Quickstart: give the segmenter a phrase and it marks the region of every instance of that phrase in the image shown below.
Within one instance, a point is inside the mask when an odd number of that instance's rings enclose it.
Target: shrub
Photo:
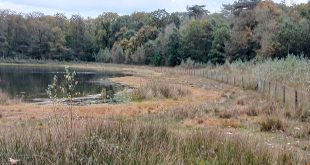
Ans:
[[[58,103],[56,102],[60,99],[58,95],[58,91],[61,91],[63,98],[67,101],[69,105],[70,117],[70,124],[72,129],[73,115],[73,98],[78,95],[78,92],[76,92],[76,87],[78,83],[78,81],[76,81],[76,72],[71,70],[67,65],[65,68],[64,79],[64,81],[59,84],[58,82],[58,78],[55,74],[51,83],[46,90],[47,94],[53,102],[53,104]]]

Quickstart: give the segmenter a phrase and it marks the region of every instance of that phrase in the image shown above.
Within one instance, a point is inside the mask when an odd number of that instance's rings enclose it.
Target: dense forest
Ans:
[[[221,64],[227,61],[275,58],[282,58],[289,54],[302,55],[310,58],[310,3],[290,6],[290,7],[270,1],[250,0],[240,0],[230,4],[223,5],[223,10],[218,13],[211,13],[205,9],[204,5],[187,6],[187,12],[168,13],[164,10],[157,10],[149,13],[143,12],[135,12],[130,15],[119,15],[115,13],[107,12],[95,18],[84,18],[79,15],[73,15],[69,18],[59,13],[52,16],[36,13],[25,14],[4,10],[0,10],[0,57],[5,58],[52,60],[74,60],[104,62],[109,63],[142,64],[159,66],[163,65],[170,66],[178,65],[184,60],[190,59],[196,62],[205,63]]]

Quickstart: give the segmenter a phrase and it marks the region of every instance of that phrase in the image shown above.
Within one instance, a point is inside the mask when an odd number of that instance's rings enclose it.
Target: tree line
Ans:
[[[151,12],[135,12],[129,15],[120,15],[110,12],[104,13],[95,18],[84,18],[79,15],[73,15],[69,18],[59,12],[53,16],[36,13],[25,14],[4,10],[0,10],[0,58],[35,59],[43,60],[48,59],[54,60],[69,61],[73,60],[112,63],[164,66],[173,66],[178,65],[183,61],[190,59],[198,63],[222,64],[226,61],[232,61],[239,60],[246,61],[254,59],[279,58],[285,57],[289,54],[302,55],[310,58],[310,2],[289,7],[281,3],[275,3],[271,1],[251,0],[240,0],[230,4],[223,5],[223,11],[216,13],[211,13],[205,9],[205,5],[196,5],[187,7],[187,12],[181,12],[169,13],[162,9]]]

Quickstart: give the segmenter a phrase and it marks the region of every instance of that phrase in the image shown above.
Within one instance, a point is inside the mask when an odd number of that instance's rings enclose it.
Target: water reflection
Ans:
[[[50,84],[52,80],[54,75],[58,75],[59,81],[62,81],[65,68],[47,67],[39,67],[17,66],[0,66],[0,90],[1,90],[7,93],[12,97],[17,98],[21,98],[25,101],[31,101],[36,98],[47,98],[46,91],[48,84]],[[119,72],[93,71],[89,70],[73,69],[77,72],[76,78],[79,82],[77,86],[77,92],[79,92],[81,96],[85,96],[100,93],[103,88],[107,88],[107,91],[111,92],[112,90],[113,93],[122,89],[122,85],[113,83],[108,81],[108,78],[114,77],[127,76],[124,74]]]

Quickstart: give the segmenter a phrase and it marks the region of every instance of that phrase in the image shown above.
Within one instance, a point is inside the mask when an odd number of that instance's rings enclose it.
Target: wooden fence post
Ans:
[[[298,108],[298,92],[295,88],[295,112]]]
[[[286,88],[287,87],[283,86],[283,104],[285,107],[286,99]]]
[[[277,82],[275,85],[275,97],[277,97]]]
[[[263,82],[263,94],[265,91],[265,79]]]
[[[268,86],[268,95],[271,96],[271,82],[269,80],[268,84],[269,88]]]
[[[233,84],[235,87],[235,76],[233,76]]]
[[[251,88],[252,85],[250,84],[252,84],[251,77],[249,77],[248,82],[248,86]]]

